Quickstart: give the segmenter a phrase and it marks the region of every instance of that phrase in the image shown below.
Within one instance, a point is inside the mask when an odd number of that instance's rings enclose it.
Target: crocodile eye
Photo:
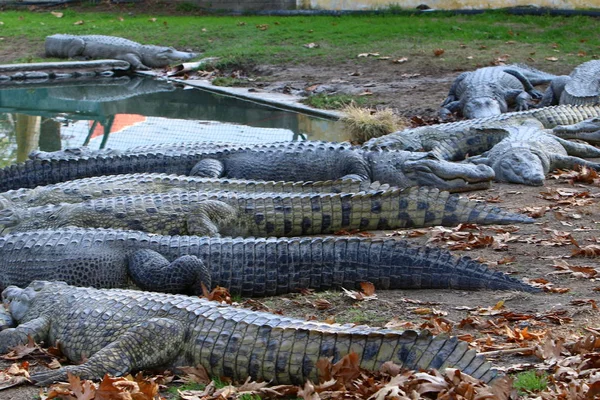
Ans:
[[[53,221],[55,221],[57,219],[57,215],[55,214],[53,214],[49,216],[48,219],[48,220]]]

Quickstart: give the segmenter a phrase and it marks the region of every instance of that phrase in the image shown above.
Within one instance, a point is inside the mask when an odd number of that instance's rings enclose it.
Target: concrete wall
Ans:
[[[292,10],[296,9],[297,0],[174,0],[178,2],[185,2],[197,5],[199,7],[211,10],[228,10],[241,12],[246,11],[271,10]]]
[[[513,7],[534,5],[538,7],[544,7],[560,9],[593,8],[600,8],[600,0],[506,0],[490,0],[486,1],[476,0],[400,0],[396,1],[390,0],[297,0],[299,9],[345,10],[364,10],[383,9],[387,8],[391,5],[400,7],[404,9],[412,9],[422,4],[437,9],[487,9]]]

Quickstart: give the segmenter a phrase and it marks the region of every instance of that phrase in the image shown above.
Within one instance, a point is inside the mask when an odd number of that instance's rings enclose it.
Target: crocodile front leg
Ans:
[[[6,353],[11,349],[19,345],[25,345],[28,341],[28,337],[31,336],[35,342],[40,342],[47,339],[50,326],[50,320],[45,317],[40,317],[24,323],[15,328],[6,329],[0,332],[0,354]]]
[[[505,98],[508,103],[514,103],[516,107],[515,107],[517,111],[522,111],[527,110],[530,106],[530,102],[532,98],[528,93],[517,89],[518,90],[511,90],[505,93]]]
[[[572,156],[568,156],[556,154],[552,154],[551,157],[552,169],[573,169],[578,165],[587,167],[596,170],[600,170],[600,163],[592,162],[578,157]]]
[[[120,57],[121,60],[129,62],[132,68],[138,70],[150,70],[151,68],[143,64],[141,60],[138,56],[134,54],[128,53],[129,54],[125,54]]]
[[[557,137],[556,139],[563,147],[569,155],[577,157],[582,157],[589,158],[600,157],[600,149],[596,147],[587,144],[574,142]]]
[[[224,166],[222,162],[218,160],[214,159],[207,158],[200,161],[193,167],[189,174],[191,176],[198,176],[208,178],[218,178],[223,177],[224,171]]]
[[[236,220],[237,216],[237,211],[230,205],[221,201],[213,200],[207,200],[198,205],[198,210],[190,213],[187,217],[186,224],[188,234],[200,236],[219,236],[221,228],[228,225]]]
[[[181,293],[190,291],[195,294],[203,293],[201,285],[204,284],[207,288],[211,289],[211,274],[207,266],[199,259],[195,256],[189,255],[185,255],[176,259],[171,263],[162,255],[150,249],[142,249],[134,252],[128,258],[128,268],[129,274],[134,283],[142,289],[148,291],[156,291],[172,293]]]
[[[63,367],[57,370],[33,374],[31,378],[37,385],[44,386],[57,381],[66,381],[68,372],[83,379],[101,379],[107,373],[116,376],[121,376],[132,370],[139,370],[152,368],[172,363],[180,353],[185,336],[185,328],[181,322],[166,318],[152,318],[130,328],[116,340],[96,353],[81,365]],[[99,327],[99,336],[103,328]],[[78,340],[75,336],[69,340]]]

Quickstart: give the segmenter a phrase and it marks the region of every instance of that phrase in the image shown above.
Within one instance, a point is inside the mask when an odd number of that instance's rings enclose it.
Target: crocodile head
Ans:
[[[452,162],[438,159],[431,153],[424,153],[397,151],[372,152],[371,164],[373,179],[381,182],[400,187],[419,186],[433,186],[443,190],[454,192],[488,188],[495,176],[493,170],[487,166]]]
[[[478,97],[476,98],[472,98],[466,101],[462,109],[463,116],[468,119],[483,118],[501,114],[502,113],[507,111],[507,104],[499,99],[492,97]]]
[[[157,68],[164,67],[178,61],[188,61],[198,56],[196,53],[179,51],[171,47],[166,47],[150,45],[143,45],[142,60],[143,64],[152,68]]]
[[[66,205],[45,205],[45,206],[26,208],[16,207],[6,208],[0,211],[0,233],[5,234],[12,232],[21,232],[45,228],[56,228],[69,225],[70,220],[67,218]]]
[[[549,169],[550,161],[546,155],[527,149],[512,148],[511,151],[503,154],[491,165],[495,172],[497,181],[523,184],[531,186],[543,186],[546,174]]]
[[[25,288],[20,288],[16,286],[8,286],[2,293],[2,300],[4,304],[8,309],[10,314],[15,321],[22,322],[23,320],[31,309],[34,301],[39,295],[48,296],[48,293],[42,293],[44,289],[50,286],[63,285],[67,284],[63,282],[33,281]]]

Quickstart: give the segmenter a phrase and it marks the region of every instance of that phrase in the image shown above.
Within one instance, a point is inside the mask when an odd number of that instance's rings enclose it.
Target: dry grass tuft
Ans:
[[[368,108],[358,107],[354,103],[341,110],[346,114],[340,119],[351,135],[351,142],[361,144],[370,139],[382,136],[407,127],[408,121],[394,113],[392,109],[388,108],[379,110],[375,110]]]

